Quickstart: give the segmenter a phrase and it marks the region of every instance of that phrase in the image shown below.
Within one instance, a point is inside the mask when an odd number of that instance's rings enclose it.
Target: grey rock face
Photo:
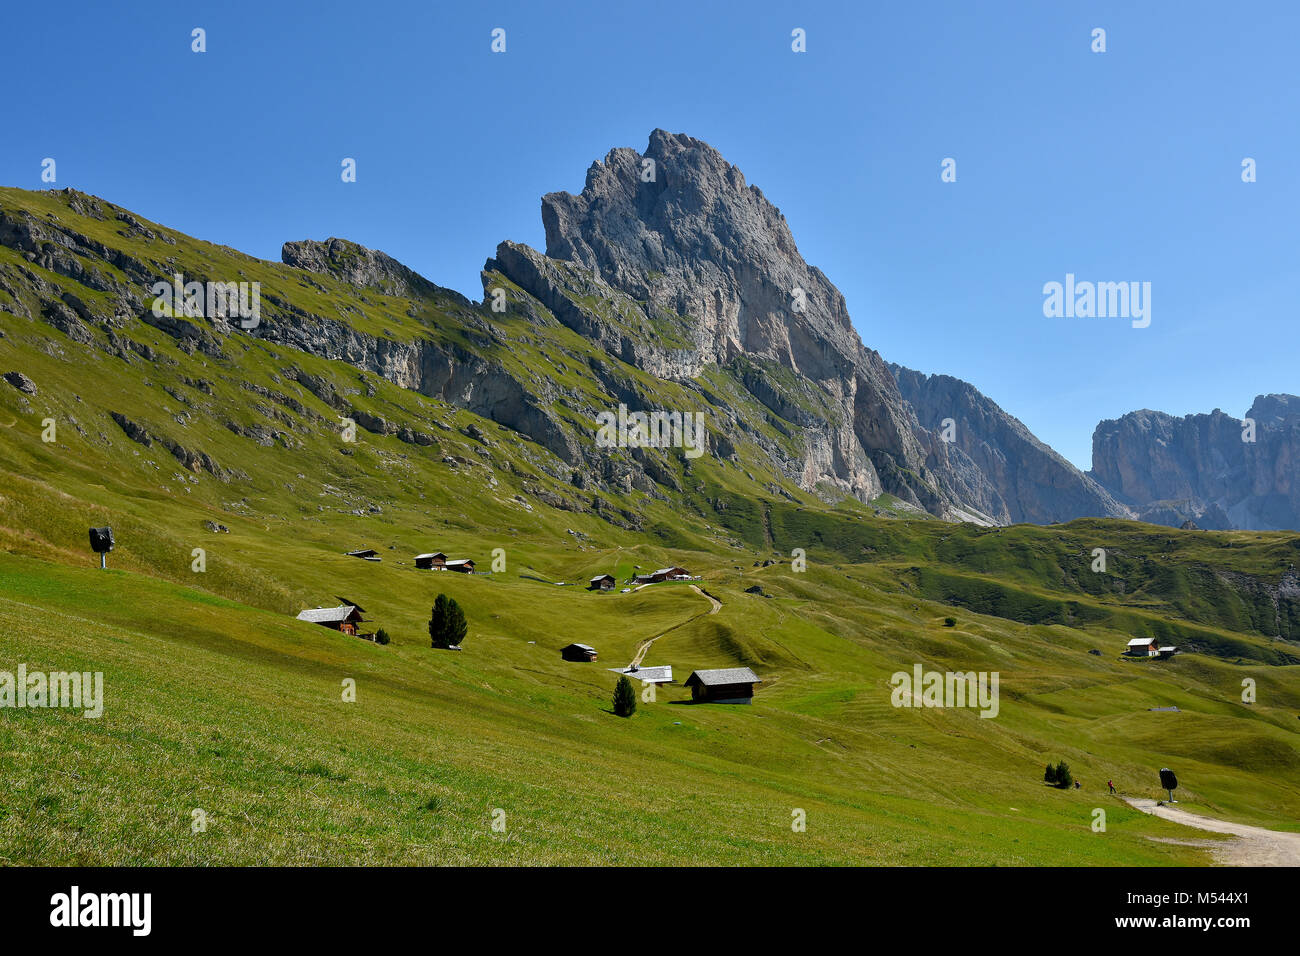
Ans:
[[[605,352],[660,378],[679,380],[693,378],[702,372],[701,352],[686,339],[689,329],[615,288],[591,272],[548,257],[527,246],[507,241],[498,246],[496,258],[486,261],[483,278],[486,301],[491,299],[495,285],[491,272],[503,274],[547,308],[557,320],[601,347]],[[670,325],[668,336],[664,334],[664,321]]]
[[[901,392],[915,412],[920,426],[942,436],[944,419],[952,419],[952,445],[973,465],[977,475],[960,468],[967,484],[966,499],[1003,522],[1049,523],[1087,516],[1132,518],[1132,513],[1094,479],[1084,474],[1036,437],[1020,422],[967,382],[945,375],[928,375],[891,364]]]
[[[783,215],[711,146],[688,136],[654,130],[644,155],[627,148],[615,149],[589,169],[582,194],[550,193],[541,201],[548,256],[578,265],[630,298],[684,320],[698,363],[725,366],[740,358],[770,361],[813,383],[831,401],[828,415],[798,422],[808,436],[807,452],[798,468],[802,487],[829,485],[868,501],[883,490],[942,514],[955,504],[951,488],[958,483],[933,472],[893,378],[878,354],[864,347],[852,327],[843,296],[821,271],[802,260]],[[754,388],[759,400],[785,418],[786,390],[768,379]],[[515,271],[506,274],[525,285]],[[512,263],[498,259],[507,271]]]
[[[1093,437],[1093,477],[1135,508],[1142,520],[1176,526],[1189,519],[1202,528],[1300,529],[1300,487],[1296,470],[1300,460],[1300,398],[1289,395],[1259,395],[1245,417],[1255,422],[1254,441],[1250,441],[1246,422],[1219,411],[1180,418],[1145,409],[1099,423]]]

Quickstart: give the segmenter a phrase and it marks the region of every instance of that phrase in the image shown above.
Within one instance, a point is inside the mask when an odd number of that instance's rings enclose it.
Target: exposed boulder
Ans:
[[[36,395],[38,390],[34,382],[26,374],[16,371],[11,371],[4,374],[3,378],[6,382],[19,391],[29,395]]]

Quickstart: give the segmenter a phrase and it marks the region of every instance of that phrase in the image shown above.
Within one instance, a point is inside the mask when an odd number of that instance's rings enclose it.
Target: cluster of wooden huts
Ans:
[[[432,552],[415,555],[414,562],[417,569],[430,570],[451,571],[463,573],[474,573],[476,563],[471,559],[449,559],[444,552]],[[375,549],[365,548],[345,552],[346,555],[368,561],[377,562],[382,560]]]
[[[763,682],[749,667],[694,670],[682,685],[691,689],[693,703],[752,703],[755,685]],[[374,633],[363,633],[359,626],[366,622],[364,609],[355,603],[340,597],[338,607],[306,609],[299,613],[298,619],[320,625],[346,634],[374,640]],[[474,573],[473,559],[449,559],[443,551],[415,555],[416,569]],[[673,682],[672,665],[645,667],[634,665],[626,668],[610,668],[615,672],[648,684],[669,684]],[[673,566],[634,576],[627,584],[639,586],[668,581],[700,580],[685,568]],[[599,658],[596,648],[576,641],[561,648],[561,659],[572,662],[594,662]],[[1156,648],[1153,639],[1137,639],[1129,643],[1128,654],[1145,656],[1165,656],[1164,651],[1175,652],[1176,648]],[[617,586],[616,576],[607,573],[590,578],[588,590],[611,591]],[[382,560],[372,548],[345,552],[350,556],[376,562]]]
[[[347,634],[374,641],[375,633],[360,630],[360,625],[367,622],[362,616],[364,609],[352,602],[339,598],[341,603],[338,607],[304,609],[297,615],[297,619],[320,625]],[[475,572],[475,562],[471,559],[449,559],[443,551],[415,555],[414,562],[417,569],[447,571],[471,574]],[[348,556],[372,562],[378,562],[382,560],[377,551],[371,548],[362,548],[344,552]]]
[[[474,573],[476,563],[471,559],[449,559],[444,552],[433,552],[416,555],[414,561],[416,568],[423,570],[450,571],[462,573]]]
[[[1148,658],[1169,658],[1175,656],[1179,649],[1175,646],[1160,646],[1158,640],[1153,638],[1134,638],[1127,643],[1124,656]]]
[[[636,575],[626,583],[630,585],[639,586],[667,581],[693,581],[702,579],[697,575],[693,575],[685,568],[674,566]],[[589,581],[588,590],[605,591],[613,590],[617,585],[617,578],[612,574],[606,573],[592,577]]]
[[[638,585],[657,583],[665,581],[682,581],[699,580],[699,576],[692,576],[689,571],[682,567],[671,567],[658,569],[652,572],[636,575],[633,582]]]
[[[754,686],[762,681],[749,667],[694,670],[682,685],[691,689],[693,702],[751,704],[754,694]],[[610,670],[646,684],[669,684],[673,682],[672,665],[644,667],[634,665],[626,668],[611,668]],[[595,662],[598,657],[596,649],[588,644],[572,643],[561,649],[562,660],[573,662]]]

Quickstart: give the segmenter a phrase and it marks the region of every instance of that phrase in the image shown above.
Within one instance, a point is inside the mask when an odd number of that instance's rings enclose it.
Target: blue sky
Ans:
[[[1293,49],[1300,30],[1300,4],[1036,2],[1012,3],[583,3],[251,3],[217,2],[6,4],[0,16],[7,49],[0,184],[39,189],[42,158],[56,158],[58,182],[97,194],[176,229],[274,260],[284,240],[341,236],[387,252],[437,282],[481,299],[478,271],[501,239],[544,245],[538,199],[548,190],[580,190],[587,166],[616,145],[642,149],[655,126],[710,141],[785,213],[804,256],[842,289],[862,339],[890,361],[968,379],[1079,466],[1088,467],[1095,423],[1137,408],[1243,414],[1257,393],[1300,390],[1295,336],[1300,268],[1300,104]],[[1069,273],[1090,280],[1152,283],[1152,324],[1136,330],[1125,320],[1044,318],[1042,286]],[[341,158],[357,159],[357,183],[340,182]],[[208,52],[190,52],[192,28],[206,29]],[[490,52],[492,28],[506,29],[507,53]],[[1258,182],[1241,182],[1242,158],[1257,160]],[[807,53],[790,52],[793,28],[807,30]],[[943,158],[957,160],[957,182],[940,182]],[[1106,29],[1107,52],[1090,51],[1094,27]]]

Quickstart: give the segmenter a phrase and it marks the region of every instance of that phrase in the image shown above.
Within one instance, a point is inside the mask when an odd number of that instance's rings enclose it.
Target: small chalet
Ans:
[[[447,560],[445,553],[439,552],[435,552],[416,555],[414,561],[417,569],[441,569],[445,567]]]
[[[640,584],[657,583],[665,581],[691,580],[691,574],[686,569],[678,567],[660,568],[648,574],[636,575],[636,582]]]
[[[572,643],[561,649],[562,659],[567,661],[576,662],[593,662],[597,660],[597,653],[595,649],[588,645],[577,643]]]
[[[1158,656],[1162,659],[1166,659],[1176,655],[1179,649],[1175,646],[1164,646],[1158,648]]]
[[[588,590],[597,590],[606,591],[613,590],[617,581],[614,576],[610,574],[603,574],[590,579]]]
[[[346,552],[346,555],[369,561],[378,562],[382,560],[379,556],[376,550],[367,548]]]
[[[1149,638],[1136,638],[1129,641],[1125,652],[1126,656],[1145,657],[1155,657],[1159,655],[1159,649],[1157,639]]]
[[[445,570],[463,573],[474,573],[475,567],[475,562],[471,559],[445,560]]]
[[[733,703],[749,704],[752,702],[754,685],[762,682],[752,670],[746,667],[695,671],[684,681],[684,686],[691,688],[693,701],[698,702]]]
[[[363,621],[360,609],[353,605],[344,605],[334,608],[326,608],[306,609],[300,612],[297,619],[313,623],[354,636],[357,636],[357,625]]]

